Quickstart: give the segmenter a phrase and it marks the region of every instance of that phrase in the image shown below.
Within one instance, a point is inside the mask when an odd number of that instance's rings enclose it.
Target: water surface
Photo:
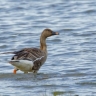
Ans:
[[[26,47],[39,47],[39,40],[41,32],[46,28],[49,28],[55,31],[57,31],[61,34],[58,36],[54,36],[47,39],[48,51],[48,57],[46,63],[42,66],[37,75],[35,79],[32,73],[26,74],[22,74],[24,73],[20,71],[19,70],[15,76],[12,72],[13,70],[13,66],[12,66],[8,63],[8,59],[9,61],[13,55],[12,54],[6,55],[2,54],[0,57],[0,95],[3,96],[18,96],[16,95],[23,96],[58,96],[56,95],[63,96],[96,96],[96,65],[95,67],[96,57],[95,53],[96,51],[96,4],[95,0],[54,0],[56,1],[48,0],[38,0],[40,1],[32,0],[0,0],[0,52],[12,51],[19,50]]]

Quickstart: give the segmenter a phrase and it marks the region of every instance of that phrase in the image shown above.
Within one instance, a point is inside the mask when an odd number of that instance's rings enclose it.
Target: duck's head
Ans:
[[[41,35],[42,36],[46,38],[54,35],[59,35],[59,33],[57,32],[55,32],[50,29],[44,29]]]

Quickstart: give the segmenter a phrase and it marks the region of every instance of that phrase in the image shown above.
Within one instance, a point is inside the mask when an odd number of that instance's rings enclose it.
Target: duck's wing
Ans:
[[[47,54],[39,49],[37,48],[25,48],[19,51],[13,52],[15,54],[12,58],[11,60],[14,61],[12,60],[17,60],[15,61],[20,60],[25,60],[32,61],[33,62],[33,66],[32,69],[35,74],[39,69],[41,66],[45,61],[47,57]]]
[[[35,61],[40,59],[45,56],[45,53],[39,49],[37,48],[25,48],[19,51],[15,51],[14,54],[15,54],[12,58],[11,60],[29,60],[34,62]]]

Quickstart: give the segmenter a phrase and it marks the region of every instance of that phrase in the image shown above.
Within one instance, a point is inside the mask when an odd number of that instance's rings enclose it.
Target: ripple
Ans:
[[[90,86],[96,87],[96,82],[94,82],[88,81],[90,82],[85,81],[87,82],[83,82],[77,83],[82,86],[82,84],[85,88],[86,86],[89,87],[87,86],[92,87]]]
[[[96,10],[94,9],[90,9],[88,10],[87,10],[83,13],[89,14],[96,13]]]
[[[79,33],[73,33],[72,35],[76,36],[89,37],[96,35],[96,33],[91,31],[85,31],[87,32]]]
[[[0,48],[7,48],[9,46],[5,45],[1,45]]]

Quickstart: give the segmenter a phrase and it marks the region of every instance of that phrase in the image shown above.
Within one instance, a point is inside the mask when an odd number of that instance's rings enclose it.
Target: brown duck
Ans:
[[[16,71],[19,70],[23,71],[25,73],[31,72],[36,73],[37,73],[37,72],[42,65],[43,65],[46,60],[47,56],[47,51],[46,38],[54,35],[59,35],[59,33],[58,32],[54,32],[50,29],[46,29],[41,33],[40,40],[40,49],[38,48],[25,48],[19,51],[11,52],[14,54],[15,54],[9,62],[11,64],[14,66],[15,66],[14,69],[13,73],[16,74]]]

